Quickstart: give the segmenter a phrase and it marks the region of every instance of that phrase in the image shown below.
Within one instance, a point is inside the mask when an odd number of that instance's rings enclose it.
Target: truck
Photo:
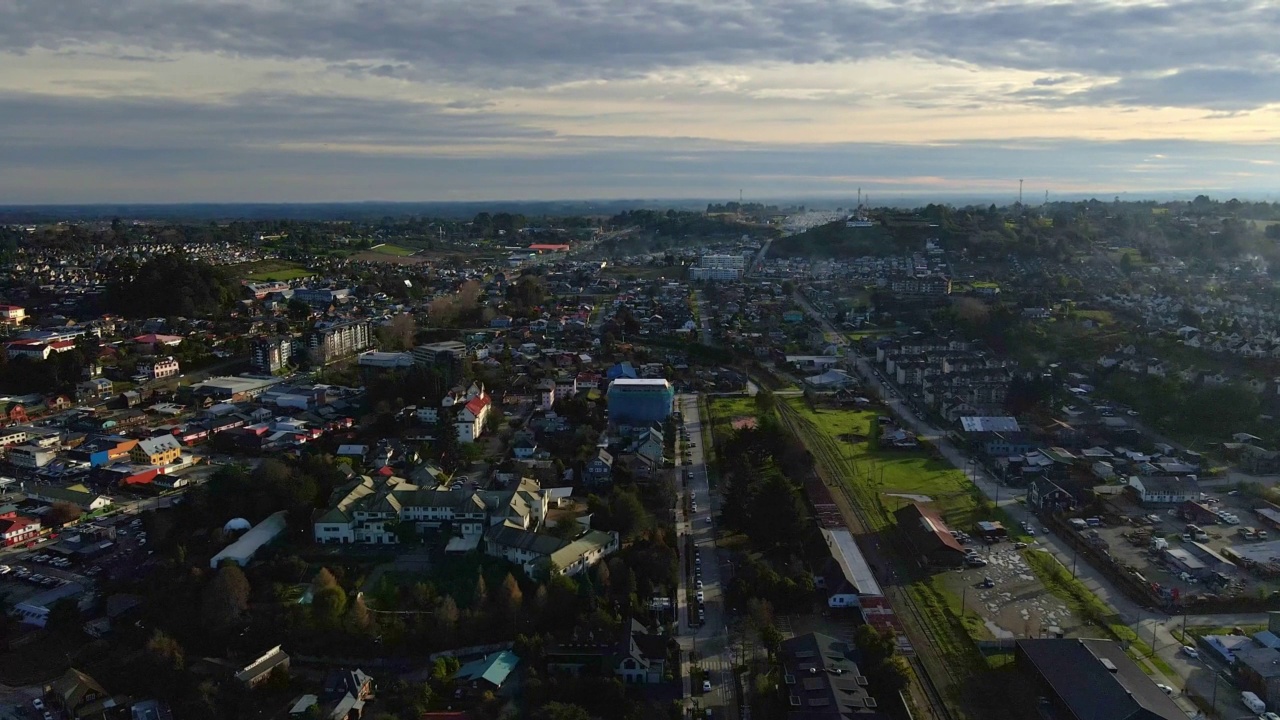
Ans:
[[[1239,528],[1239,533],[1242,538],[1246,540],[1254,540],[1257,538],[1257,534],[1254,528],[1246,526]]]

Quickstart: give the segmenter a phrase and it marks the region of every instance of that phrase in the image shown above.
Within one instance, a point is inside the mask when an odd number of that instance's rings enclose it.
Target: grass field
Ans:
[[[299,279],[315,275],[313,272],[302,266],[290,262],[278,260],[262,260],[231,266],[232,272],[241,279],[255,281],[287,281]]]
[[[709,403],[710,416],[708,420],[714,440],[718,442],[728,437],[733,431],[732,423],[738,417],[755,417],[757,413],[756,406],[754,399],[749,397],[715,397]]]
[[[371,248],[372,252],[396,256],[406,257],[414,255],[419,251],[415,249],[392,244],[382,244],[375,247]]]
[[[851,483],[855,492],[864,497],[872,508],[879,507],[883,512],[870,514],[880,529],[889,523],[887,515],[910,501],[896,495],[919,495],[928,496],[947,522],[957,528],[971,527],[977,520],[992,519],[980,513],[976,490],[960,471],[922,451],[872,450],[864,439],[877,412],[868,410],[809,409],[802,398],[786,398],[786,402],[798,415],[836,443],[843,459],[856,474]]]

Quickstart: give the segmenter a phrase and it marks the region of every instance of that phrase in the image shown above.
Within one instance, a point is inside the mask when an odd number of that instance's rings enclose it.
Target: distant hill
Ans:
[[[894,234],[879,224],[869,227],[847,227],[844,219],[814,227],[801,233],[775,240],[771,247],[770,256],[796,256],[826,258],[835,258],[900,254],[912,248],[920,247],[918,243],[905,243],[895,240]]]

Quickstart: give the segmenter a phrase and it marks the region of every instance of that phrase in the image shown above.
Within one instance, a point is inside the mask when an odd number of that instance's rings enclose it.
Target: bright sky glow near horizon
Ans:
[[[848,197],[856,190],[892,194],[1015,192],[1020,177],[1029,194],[1229,190],[1264,197],[1280,193],[1280,3],[1261,0],[1040,2],[1026,0],[542,0],[9,0],[0,4],[0,203],[223,202],[733,197]]]

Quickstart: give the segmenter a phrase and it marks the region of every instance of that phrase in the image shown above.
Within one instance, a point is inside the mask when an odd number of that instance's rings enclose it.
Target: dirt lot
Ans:
[[[1124,522],[1098,528],[1098,535],[1109,544],[1108,550],[1119,562],[1134,568],[1148,580],[1164,587],[1176,588],[1180,594],[1198,594],[1208,592],[1203,582],[1183,580],[1180,571],[1173,570],[1157,554],[1150,551],[1152,538],[1165,538],[1170,549],[1181,548],[1195,553],[1195,549],[1181,538],[1186,521],[1169,513],[1171,508],[1143,507],[1126,499],[1115,501],[1112,506]],[[1223,493],[1210,495],[1219,501],[1212,505],[1235,514],[1240,518],[1240,525],[1198,523],[1210,538],[1205,544],[1218,553],[1234,545],[1247,545],[1257,541],[1246,540],[1239,534],[1242,527],[1263,527],[1253,510],[1254,503],[1246,498]],[[1280,580],[1262,578],[1241,568],[1226,574],[1240,584],[1223,591],[1213,590],[1221,595],[1268,593],[1280,589]],[[1149,515],[1158,516],[1159,523],[1150,522]],[[1272,530],[1270,539],[1275,540],[1278,533]]]
[[[980,614],[987,629],[994,638],[1034,637],[1051,627],[1057,627],[1069,636],[1082,625],[1063,601],[1046,590],[1028,566],[1020,551],[1014,549],[1012,543],[998,543],[991,546],[978,548],[980,555],[988,562],[987,566],[948,572],[940,579],[947,590],[964,599],[966,612]],[[992,588],[980,587],[988,576],[995,582]]]

